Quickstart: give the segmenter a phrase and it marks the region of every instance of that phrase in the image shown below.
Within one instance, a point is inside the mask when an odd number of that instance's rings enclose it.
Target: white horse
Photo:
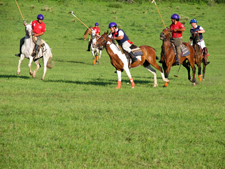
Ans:
[[[32,29],[31,22],[30,24],[26,24],[25,29],[26,35],[24,40],[24,44],[22,46],[21,53],[18,66],[17,74],[20,74],[21,70],[20,68],[22,60],[25,58],[27,58],[29,59],[29,63],[28,65],[30,74],[34,79],[36,75],[36,73],[40,67],[39,60],[39,58],[43,57],[44,68],[44,72],[42,78],[41,78],[43,81],[47,70],[47,66],[48,68],[52,68],[52,66],[50,64],[50,63],[52,56],[51,50],[49,46],[46,42],[43,41],[44,46],[41,48],[38,54],[39,55],[35,57],[38,59],[34,61],[37,66],[35,70],[32,72],[31,68],[31,64],[33,60],[33,58],[31,55],[33,52],[34,46],[35,48],[35,43],[33,42],[32,35]]]
[[[98,61],[98,64],[100,64],[101,54],[102,54],[102,50],[98,49],[100,48],[94,47],[94,43],[95,44],[97,39],[96,35],[96,31],[94,30],[92,30],[91,35],[92,42],[91,47],[93,59],[93,65],[95,65],[95,58],[97,63]]]

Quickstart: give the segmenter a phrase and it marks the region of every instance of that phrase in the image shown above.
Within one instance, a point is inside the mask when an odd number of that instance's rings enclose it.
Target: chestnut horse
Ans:
[[[176,60],[175,53],[175,51],[170,40],[170,32],[171,32],[169,28],[165,28],[160,34],[160,39],[163,40],[161,55],[161,60],[160,62],[162,63],[165,74],[165,78],[168,78],[170,71],[171,68],[174,64]],[[190,53],[190,54],[186,56],[182,56],[180,59],[180,64],[181,64],[187,69],[188,73],[188,78],[195,86],[195,64],[194,66],[195,62],[194,56],[195,54],[193,47],[189,44],[187,43],[183,43],[188,49]],[[193,73],[193,78],[191,81],[190,68],[190,67],[191,66]],[[168,84],[166,81],[164,86],[167,87],[168,85]],[[186,58],[189,62],[188,64],[186,61],[185,63]],[[189,63],[191,65],[189,67]]]
[[[137,56],[137,61],[133,63],[130,62],[130,59],[127,59],[126,56],[120,49],[112,40],[112,39],[108,37],[108,31],[107,31],[98,39],[95,45],[96,47],[105,46],[106,50],[111,60],[111,64],[116,68],[118,77],[117,89],[121,89],[121,73],[124,69],[131,83],[132,88],[134,88],[135,84],[131,75],[129,68],[129,64],[130,64],[130,68],[134,68],[139,66],[141,65],[143,66],[150,72],[154,75],[154,84],[153,88],[158,86],[157,82],[157,78],[156,71],[150,66],[152,65],[153,66],[160,71],[162,78],[164,82],[169,82],[169,80],[165,78],[161,67],[157,64],[156,59],[156,55],[155,51],[152,47],[144,45],[139,47],[142,51],[143,55]]]
[[[198,44],[198,43],[200,40],[199,33],[193,32],[192,35],[193,45],[192,45],[195,51],[195,63],[198,67],[198,77],[200,82],[202,80],[201,69],[201,63],[203,63],[203,82],[205,78],[206,63],[205,65],[205,63],[203,55],[203,52],[201,48]]]
[[[87,36],[88,34],[89,36],[89,42],[91,38],[92,28],[93,27],[89,27],[85,32],[84,35],[84,39],[86,42]]]

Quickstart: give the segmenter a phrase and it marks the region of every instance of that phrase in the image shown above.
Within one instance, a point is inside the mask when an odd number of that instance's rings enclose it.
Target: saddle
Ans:
[[[36,60],[42,57],[43,57],[44,47],[46,42],[43,40],[41,40],[41,43],[38,48],[36,52],[36,41],[35,44],[32,55],[33,56],[33,60]],[[41,56],[37,58],[39,52],[42,47],[42,55]]]
[[[182,55],[180,56],[185,57],[190,54],[190,53],[187,47],[183,44],[181,44],[181,49]],[[175,53],[175,55],[177,55],[177,51],[176,50],[175,45],[176,44],[172,43],[173,48]]]

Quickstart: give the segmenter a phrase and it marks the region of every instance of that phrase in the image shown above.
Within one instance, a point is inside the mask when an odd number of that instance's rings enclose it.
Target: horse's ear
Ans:
[[[108,33],[108,29],[106,33],[107,35]]]

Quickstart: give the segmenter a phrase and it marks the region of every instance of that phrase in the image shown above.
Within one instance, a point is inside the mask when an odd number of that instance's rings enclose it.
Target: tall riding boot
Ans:
[[[91,47],[92,40],[90,40],[88,44],[88,48],[87,51],[90,51],[90,47]]]
[[[132,61],[132,62],[136,62],[137,60],[137,59],[133,52],[132,51],[128,54],[130,54]]]
[[[35,49],[32,54],[33,57],[35,58],[36,55],[38,50],[39,45],[35,44]]]
[[[211,62],[207,62],[207,57],[209,56],[208,51],[206,47],[203,48],[203,53],[205,65],[207,65]]]
[[[175,65],[179,65],[180,64],[181,52],[179,55],[177,52],[176,58]]]

